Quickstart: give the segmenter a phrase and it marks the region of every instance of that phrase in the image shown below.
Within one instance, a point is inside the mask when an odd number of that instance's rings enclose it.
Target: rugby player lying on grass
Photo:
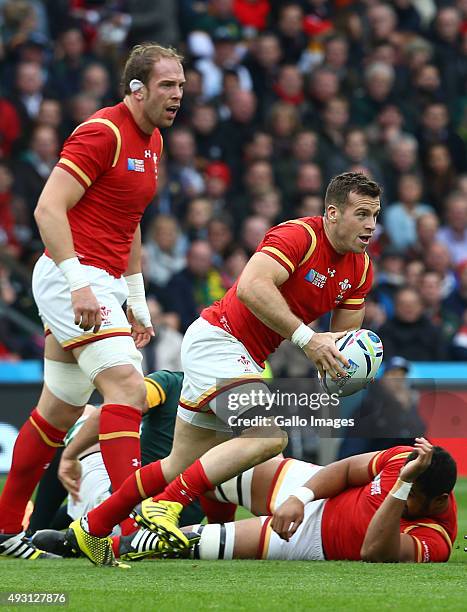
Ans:
[[[194,546],[192,555],[202,559],[235,558],[325,560],[362,560],[376,562],[440,562],[448,560],[457,534],[457,512],[455,499],[452,491],[456,481],[456,464],[452,457],[440,447],[433,447],[425,438],[417,438],[415,447],[398,446],[388,450],[359,455],[333,463],[323,468],[294,460],[271,460],[216,488],[216,497],[235,503],[239,501],[259,517],[222,525],[190,526],[186,530],[201,533],[200,542]],[[133,537],[133,546],[137,549],[138,539]],[[240,491],[243,499],[237,499]]]

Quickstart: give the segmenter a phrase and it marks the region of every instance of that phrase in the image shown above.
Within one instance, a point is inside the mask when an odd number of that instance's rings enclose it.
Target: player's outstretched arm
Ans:
[[[351,487],[367,485],[371,480],[368,467],[373,458],[377,453],[373,452],[358,455],[331,463],[318,472],[293,494],[274,512],[271,525],[281,538],[287,540],[294,534],[303,521],[305,504],[312,500],[327,499],[335,496]]]
[[[63,169],[56,167],[52,172],[39,198],[34,214],[42,239],[55,263],[59,266],[66,277],[70,286],[71,295],[76,324],[86,331],[93,329],[94,333],[99,330],[101,323],[100,307],[92,291],[83,269],[75,253],[72,235],[67,216],[67,212],[75,206],[84,194],[85,190],[77,180]]]
[[[155,335],[149,311],[146,300],[144,281],[141,270],[141,230],[139,224],[133,239],[127,270],[124,275],[128,288],[127,311],[127,316],[132,328],[132,335],[137,348],[142,348],[147,345],[151,337]]]
[[[283,266],[264,253],[255,253],[245,267],[240,277],[237,288],[237,296],[257,318],[284,338],[293,339],[294,333],[304,324],[291,310],[278,288],[288,280],[289,274]],[[333,378],[347,375],[342,366],[350,365],[338,350],[335,343],[346,332],[334,333],[329,332],[313,334],[309,329],[310,336],[304,344],[299,344],[306,354],[315,364],[322,376],[325,370]]]
[[[427,469],[431,462],[433,451],[432,445],[425,438],[416,438],[415,449],[418,453],[417,458],[408,462],[401,470],[399,478],[391,491],[387,496],[370,521],[360,553],[362,560],[369,562],[414,562],[416,558],[416,552],[414,540],[409,534],[400,534],[400,522],[412,485],[420,474]]]

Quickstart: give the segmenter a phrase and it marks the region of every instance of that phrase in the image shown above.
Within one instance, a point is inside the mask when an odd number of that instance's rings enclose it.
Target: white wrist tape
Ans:
[[[315,333],[313,330],[303,323],[301,323],[298,328],[294,332],[291,338],[291,342],[298,346],[302,348],[307,345]]]
[[[305,505],[314,500],[315,499],[315,495],[313,491],[307,487],[302,486],[302,487],[297,488],[291,495],[295,496],[296,497]]]
[[[145,327],[151,327],[151,319],[146,300],[144,281],[142,273],[137,273],[135,274],[124,277],[127,284],[129,294],[127,300],[127,305],[131,310],[137,321]]]
[[[393,487],[390,492],[391,495],[397,499],[404,501],[408,499],[409,494],[414,483],[408,483],[398,479]]]
[[[136,273],[131,275],[124,277],[128,287],[129,295],[129,299],[145,299],[145,292],[144,281],[142,273]]]
[[[74,291],[90,285],[90,283],[86,276],[84,268],[80,263],[77,257],[71,257],[73,258],[66,259],[59,263],[58,266],[66,278],[70,288],[70,291]]]

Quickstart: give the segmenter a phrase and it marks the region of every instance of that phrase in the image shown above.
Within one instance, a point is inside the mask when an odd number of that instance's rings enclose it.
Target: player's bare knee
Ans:
[[[44,386],[41,395],[37,404],[37,409],[39,413],[49,424],[58,429],[65,430],[69,429],[78,419],[82,414],[83,410],[88,398],[86,392],[83,396],[83,390],[72,385],[68,388],[58,386],[53,384],[53,382],[45,377]],[[53,386],[53,391],[48,387]],[[46,372],[50,372],[46,366]]]
[[[277,428],[272,436],[270,431],[270,437],[265,438],[266,444],[262,461],[267,460],[277,455],[283,451],[287,445],[288,439],[287,433],[279,428]]]
[[[124,368],[128,372],[125,378],[124,385],[124,391],[127,395],[128,399],[131,400],[131,405],[140,409],[142,409],[146,402],[146,394],[147,396],[146,386],[142,377],[132,366],[129,366]]]
[[[279,432],[279,438],[278,440],[279,444],[279,448],[280,448],[277,454],[278,454],[284,451],[288,443],[288,435],[286,431],[280,429]]]
[[[72,409],[63,410],[60,412],[55,412],[41,411],[38,409],[39,413],[49,424],[59,430],[66,431],[72,427],[80,417],[83,411],[83,406],[79,409],[75,407]]]
[[[288,441],[287,433],[278,427],[272,425],[269,427],[253,427],[243,431],[241,437],[246,441],[248,440],[252,443],[255,454],[255,464],[263,462],[281,453],[286,446]]]
[[[166,457],[161,460],[161,465],[162,471],[167,482],[171,481],[193,463],[196,459],[189,455],[172,450],[172,452]],[[198,457],[203,454],[202,452],[197,454]]]
[[[185,464],[176,459],[173,455],[173,452],[166,457],[161,460],[161,466],[162,472],[166,481],[170,482],[179,474],[185,469]]]
[[[103,395],[105,403],[127,404],[140,410],[144,407],[146,400],[146,388],[143,377],[132,365],[121,365],[104,371],[97,376],[94,381],[96,386]]]
[[[69,406],[66,411],[64,411],[58,416],[54,419],[55,423],[50,423],[59,429],[63,430],[67,430],[72,427],[81,416],[84,410],[84,406],[79,407],[77,406]]]

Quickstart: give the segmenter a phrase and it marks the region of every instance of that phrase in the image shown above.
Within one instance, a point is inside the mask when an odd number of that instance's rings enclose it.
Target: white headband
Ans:
[[[141,89],[144,85],[140,80],[136,79],[132,79],[129,84],[130,89],[132,93],[136,92]]]

